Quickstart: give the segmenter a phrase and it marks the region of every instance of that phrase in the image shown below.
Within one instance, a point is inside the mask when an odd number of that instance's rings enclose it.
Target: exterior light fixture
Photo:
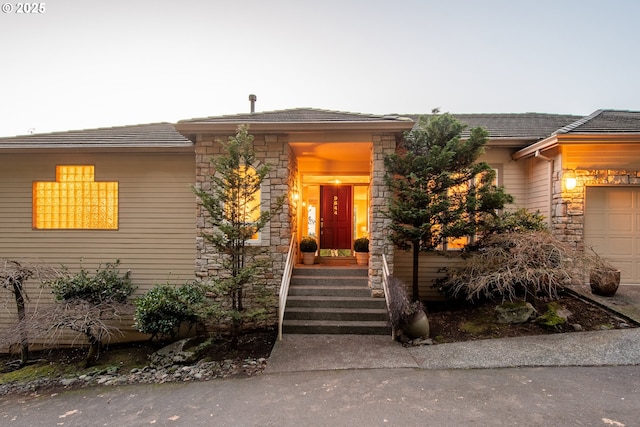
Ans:
[[[565,173],[564,179],[565,183],[565,189],[570,191],[575,189],[577,185],[577,181],[576,177],[575,172],[574,170],[570,170]]]

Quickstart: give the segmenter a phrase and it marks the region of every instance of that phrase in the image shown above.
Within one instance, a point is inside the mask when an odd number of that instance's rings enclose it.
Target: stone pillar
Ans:
[[[391,195],[384,181],[385,172],[384,159],[385,155],[395,152],[397,143],[395,134],[386,133],[374,135],[371,163],[370,208],[370,249],[369,272],[369,285],[374,296],[381,296],[382,290],[382,255],[385,255],[391,272],[393,272],[393,260],[394,248],[388,237],[390,220],[383,213],[386,209],[387,199]]]

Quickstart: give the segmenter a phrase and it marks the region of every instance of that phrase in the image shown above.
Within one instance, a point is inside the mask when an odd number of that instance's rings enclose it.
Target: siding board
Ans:
[[[443,301],[446,299],[434,286],[436,280],[445,276],[444,267],[450,266],[460,261],[459,252],[452,251],[444,253],[429,252],[420,254],[419,263],[419,291],[421,300],[426,301]],[[413,256],[411,252],[395,250],[394,259],[393,275],[403,281],[411,294],[413,262]]]
[[[0,158],[0,258],[36,260],[57,267],[64,265],[75,271],[81,266],[93,272],[99,264],[121,259],[120,271],[131,270],[137,296],[159,283],[182,283],[195,278],[196,200],[190,186],[195,182],[195,155],[191,153],[134,153],[125,155],[110,153],[82,154],[39,154],[35,156],[23,154],[3,154]],[[32,230],[32,181],[55,181],[55,166],[62,164],[95,164],[95,181],[119,181],[119,228],[114,230]],[[51,297],[33,282],[29,282],[28,293],[45,299],[34,298],[30,304],[50,304]],[[0,333],[16,320],[14,312],[3,310],[0,316]],[[63,342],[67,344],[77,338],[65,335]],[[124,322],[130,328],[131,318]]]

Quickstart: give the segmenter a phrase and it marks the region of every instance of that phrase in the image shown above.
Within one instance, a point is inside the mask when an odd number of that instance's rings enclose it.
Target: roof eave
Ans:
[[[249,122],[245,123],[237,122],[178,122],[175,126],[176,130],[182,134],[225,133],[236,132],[239,126],[243,124],[248,125],[250,132],[280,133],[290,133],[339,131],[342,132],[348,131],[359,132],[365,131],[380,132],[402,132],[412,130],[413,121],[397,120],[389,121],[344,121],[334,122],[330,121],[326,122]]]
[[[526,146],[540,139],[539,138],[535,138],[501,137],[493,138],[489,137],[489,141],[487,142],[487,146],[490,147],[516,148],[521,148]]]
[[[81,150],[85,149],[88,150],[121,151],[125,149],[128,151],[168,151],[172,152],[189,151],[193,150],[193,142],[185,143],[148,144],[81,144],[34,143],[34,144],[21,143],[7,144],[0,144],[0,152],[14,152],[18,151],[23,152],[35,150],[70,150],[68,149]]]
[[[558,135],[553,135],[549,137],[544,139],[543,139],[524,148],[518,151],[512,155],[512,160],[517,160],[528,157],[534,156],[537,152],[541,152],[556,147],[558,144]]]
[[[516,152],[512,156],[513,160],[517,160],[535,155],[535,153],[545,151],[556,147],[560,145],[585,144],[621,144],[640,143],[640,133],[626,133],[622,134],[618,133],[567,133],[553,135]]]

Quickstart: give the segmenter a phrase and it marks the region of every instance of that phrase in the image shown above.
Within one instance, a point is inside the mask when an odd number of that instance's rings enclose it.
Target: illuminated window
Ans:
[[[33,228],[38,229],[118,229],[118,182],[94,182],[94,166],[80,165],[58,165],[56,169],[56,182],[33,182]]]
[[[476,234],[471,236],[465,236],[457,238],[448,238],[440,247],[441,249],[448,250],[461,250],[467,245],[476,241],[478,237]],[[465,193],[470,185],[478,183],[481,177],[475,177],[472,181],[467,184],[462,184],[458,186],[455,186],[449,189],[449,197],[455,198],[457,193]],[[502,165],[492,165],[491,167],[495,175],[491,185],[498,186],[502,179]]]
[[[238,172],[240,182],[238,186],[233,188],[228,196],[230,203],[227,204],[227,217],[233,222],[240,222],[244,228],[249,243],[253,242],[257,243],[260,237],[259,233],[255,232],[255,224],[259,219],[261,214],[260,210],[261,190],[253,188],[257,179],[255,169],[251,167],[247,168],[245,166],[241,166]]]

